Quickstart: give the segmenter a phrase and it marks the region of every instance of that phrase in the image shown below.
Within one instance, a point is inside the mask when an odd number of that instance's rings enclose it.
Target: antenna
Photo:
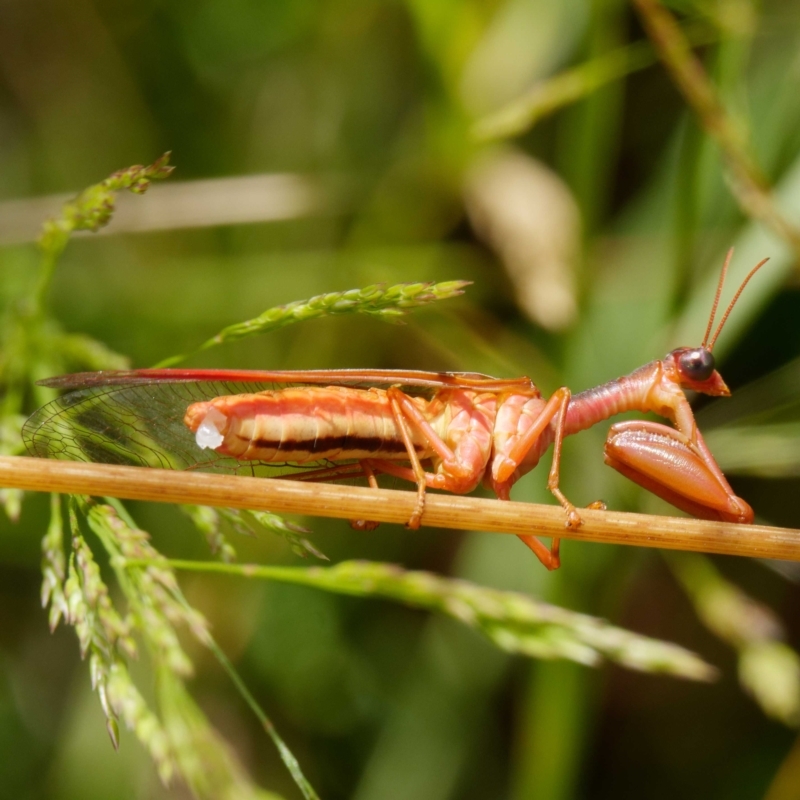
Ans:
[[[728,251],[724,262],[718,283],[711,311],[707,328],[701,346],[703,348],[708,350],[707,345],[720,299],[721,293],[729,265],[733,255],[734,249],[732,246]]]
[[[733,247],[728,253],[723,269],[717,292],[712,310],[712,314],[703,344],[704,348],[711,352],[716,341],[728,317],[747,284],[753,276],[770,258],[765,258],[761,261],[749,272],[736,292],[722,317],[720,322],[713,336],[706,347],[706,343],[718,302],[724,277],[733,252]]]

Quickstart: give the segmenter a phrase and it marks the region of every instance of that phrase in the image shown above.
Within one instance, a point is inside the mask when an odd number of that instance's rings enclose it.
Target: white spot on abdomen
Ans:
[[[224,442],[224,437],[223,432],[227,423],[227,417],[211,405],[196,431],[195,437],[197,445],[202,449],[210,449],[215,450]]]

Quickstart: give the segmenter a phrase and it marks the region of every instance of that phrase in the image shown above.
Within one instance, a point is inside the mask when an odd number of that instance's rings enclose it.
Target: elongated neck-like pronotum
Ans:
[[[694,417],[683,391],[687,389],[714,396],[728,396],[730,391],[715,366],[712,349],[727,319],[750,279],[769,259],[763,259],[747,275],[735,293],[712,336],[713,325],[726,274],[733,252],[732,248],[725,258],[702,345],[694,348],[684,347],[673,350],[664,359],[651,362],[627,375],[575,395],[572,399],[567,414],[566,433],[571,434],[585,429],[614,415],[634,410],[656,413],[672,421],[676,428],[693,439],[695,431]]]

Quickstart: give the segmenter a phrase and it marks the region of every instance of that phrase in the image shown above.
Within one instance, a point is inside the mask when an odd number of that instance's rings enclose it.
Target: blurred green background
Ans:
[[[6,0],[0,7],[0,298],[10,308],[31,282],[39,258],[33,243],[40,223],[68,196],[120,168],[172,151],[177,173],[143,197],[122,197],[118,216],[103,234],[74,237],[58,267],[51,296],[53,312],[67,331],[88,333],[143,367],[192,348],[222,328],[280,303],[378,282],[465,279],[475,282],[464,297],[415,312],[402,328],[365,317],[327,318],[221,348],[191,364],[256,368],[399,367],[480,371],[500,376],[530,375],[546,392],[566,383],[576,392],[630,371],[678,344],[699,344],[725,249],[737,245],[731,285],[762,257],[773,258],[745,294],[716,348],[734,399],[702,405],[698,419],[736,490],[766,523],[800,527],[800,308],[796,251],[737,206],[720,155],[651,51],[635,11],[619,0],[339,0],[317,1]],[[355,533],[343,523],[307,518],[316,543],[331,559],[372,558],[525,592],[694,649],[721,669],[721,680],[709,686],[622,670],[510,658],[456,623],[383,601],[343,598],[306,589],[212,577],[183,577],[182,585],[285,738],[322,797],[363,800],[515,798],[791,798],[800,787],[800,755],[794,728],[767,716],[737,683],[737,650],[709,633],[675,575],[685,573],[657,552],[565,542],[562,571],[548,575],[513,537],[382,527],[374,534]],[[18,524],[0,516],[0,798],[188,798],[183,786],[161,787],[145,752],[127,731],[115,755],[72,630],[49,631],[39,603],[40,539],[47,522],[46,498],[30,496]],[[792,224],[800,224],[800,9],[796,0],[677,0],[669,5],[699,48],[698,53]],[[300,796],[263,732],[212,657],[195,646],[192,693],[259,784],[290,799]],[[673,513],[602,466],[603,424],[567,443],[561,485],[578,505],[603,497],[613,508]],[[718,571],[781,617],[789,644],[800,642],[798,572],[754,561],[717,558]],[[167,555],[205,558],[208,550],[187,520],[172,508],[130,504],[135,518]],[[280,538],[233,539],[242,561],[299,563]],[[544,463],[515,489],[514,498],[549,503]],[[560,96],[556,76],[585,64],[576,92]],[[796,664],[775,677],[797,687]],[[608,81],[609,54],[622,67]]]

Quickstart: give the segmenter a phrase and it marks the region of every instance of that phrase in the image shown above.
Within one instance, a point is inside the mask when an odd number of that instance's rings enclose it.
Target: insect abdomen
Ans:
[[[397,428],[388,398],[383,390],[366,390],[343,387],[303,387],[240,395],[223,396],[207,402],[196,403],[188,407],[184,422],[195,433],[205,420],[212,419],[223,441],[217,446],[211,445],[217,452],[243,461],[286,462],[303,463],[312,461],[361,459],[373,457],[388,459],[408,460],[406,448]],[[428,456],[427,448],[412,434],[412,439],[421,457]]]

